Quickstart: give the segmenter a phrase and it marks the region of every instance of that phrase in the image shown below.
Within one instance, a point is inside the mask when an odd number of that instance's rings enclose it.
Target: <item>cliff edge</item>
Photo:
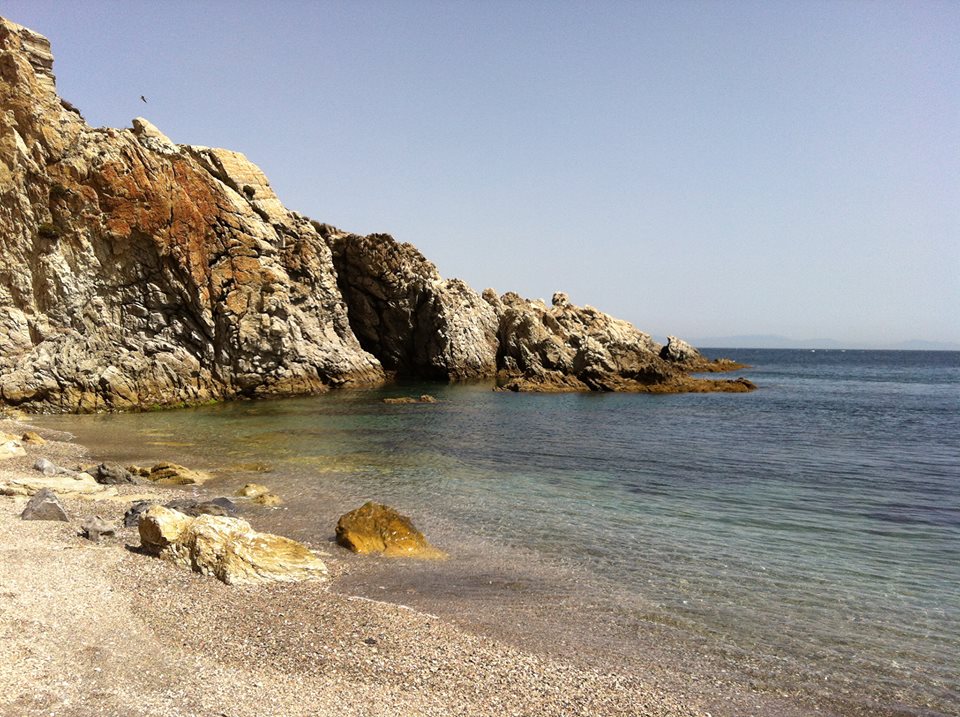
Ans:
[[[337,387],[380,384],[394,374],[452,381],[499,376],[500,385],[515,390],[743,390],[742,383],[688,379],[685,365],[637,329],[594,309],[572,307],[566,299],[550,308],[512,294],[478,293],[457,279],[447,280],[415,248],[384,235],[357,236],[311,220],[285,208],[260,170],[237,151],[175,144],[146,119],[136,118],[129,129],[89,128],[78,110],[57,95],[48,39],[0,17],[0,403],[38,411],[127,410],[225,399],[314,393]]]

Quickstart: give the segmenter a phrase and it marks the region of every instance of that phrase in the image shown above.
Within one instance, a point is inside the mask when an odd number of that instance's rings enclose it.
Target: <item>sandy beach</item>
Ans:
[[[457,629],[432,616],[398,606],[335,594],[327,586],[337,579],[338,562],[326,555],[330,580],[251,587],[230,586],[131,550],[140,543],[135,528],[124,528],[95,544],[78,535],[81,519],[96,513],[122,526],[122,514],[133,498],[145,494],[143,486],[120,487],[109,498],[63,497],[71,522],[23,521],[19,517],[27,498],[4,496],[0,502],[0,715],[209,715],[214,716],[277,715],[708,715],[697,703],[681,699],[637,675],[597,672],[521,651]],[[50,441],[0,465],[2,476],[29,475],[34,461],[43,455],[63,466],[83,462],[83,447]],[[148,491],[167,501],[183,490],[148,486]],[[6,421],[0,429],[15,432],[23,427]]]

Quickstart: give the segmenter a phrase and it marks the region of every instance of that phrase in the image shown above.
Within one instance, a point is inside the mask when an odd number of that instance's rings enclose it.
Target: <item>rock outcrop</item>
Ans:
[[[685,341],[673,336],[668,336],[668,343],[661,348],[660,357],[672,363],[689,372],[709,372],[713,373],[730,371],[745,368],[745,364],[735,362],[729,359],[722,359],[711,360],[707,358],[697,349]]]
[[[550,308],[540,301],[527,300],[509,292],[494,303],[491,295],[486,296],[497,307],[500,318],[499,330],[501,379],[504,387],[511,390],[593,390],[614,391],[665,382],[675,371],[658,357],[659,346],[650,337],[627,322],[615,319],[591,307],[578,307],[571,304],[565,294],[557,293]]]
[[[311,220],[285,208],[258,167],[235,151],[174,143],[145,118],[135,118],[130,129],[90,128],[75,108],[57,95],[48,40],[0,17],[0,404],[35,411],[91,411],[137,409],[200,403],[212,400],[314,393],[337,387],[380,384],[392,374],[444,381],[495,377],[512,390],[709,390],[686,381],[691,364],[659,356],[661,347],[640,330],[589,307],[578,308],[558,292],[552,306],[486,290],[482,296],[458,279],[445,279],[416,248],[383,234],[357,236]]]
[[[340,516],[336,528],[336,540],[342,546],[356,553],[427,558],[444,558],[444,553],[430,544],[408,517],[401,514],[391,507],[370,501],[359,508]]]
[[[283,582],[298,581],[325,576],[328,570],[319,557],[301,543],[281,536],[254,531],[248,523],[242,519],[208,515],[194,517],[160,506],[153,506],[141,515],[138,526],[142,548],[146,552],[205,575],[211,575],[227,584],[246,584],[278,581]]]
[[[4,403],[39,410],[78,411],[132,408],[233,397],[305,393],[337,386],[380,382],[384,376],[378,360],[362,350],[352,331],[334,273],[330,249],[308,220],[283,208],[260,171],[239,153],[174,144],[146,120],[136,119],[132,130],[92,129],[56,95],[48,40],[25,28],[0,19],[0,233],[3,239],[0,267],[0,327],[5,345],[0,357],[0,397]]]
[[[498,317],[477,292],[458,279],[443,280],[435,266],[410,244],[400,244],[387,235],[377,234],[363,237],[343,232],[322,224],[320,230],[331,246],[340,286],[349,308],[350,323],[364,348],[379,358],[385,368],[400,375],[445,380],[460,380],[492,376],[496,371]]]

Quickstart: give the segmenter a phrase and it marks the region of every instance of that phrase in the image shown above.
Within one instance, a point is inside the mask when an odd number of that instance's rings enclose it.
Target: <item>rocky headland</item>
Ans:
[[[736,368],[704,359],[689,346],[678,354],[629,324],[556,294],[552,306],[487,289],[482,295],[458,279],[445,279],[416,248],[381,234],[358,236],[306,218],[282,205],[263,173],[239,152],[174,143],[146,119],[136,118],[128,129],[90,128],[78,110],[56,92],[50,43],[39,34],[0,17],[0,404],[36,411],[77,412],[142,409],[238,398],[317,393],[331,388],[381,384],[395,375],[441,380],[495,379],[505,389],[531,391],[744,391],[750,382],[695,379],[689,373]]]

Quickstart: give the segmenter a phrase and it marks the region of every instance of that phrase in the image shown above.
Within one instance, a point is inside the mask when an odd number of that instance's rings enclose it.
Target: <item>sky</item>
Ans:
[[[657,336],[705,337],[772,334],[800,339],[830,337],[849,347],[911,340],[960,343],[960,2],[683,2],[394,1],[322,2],[87,2],[0,0],[0,14],[47,36],[53,44],[58,89],[95,126],[129,127],[132,117],[145,116],[176,142],[232,148],[259,164],[288,208],[356,233],[385,232],[417,246],[448,277],[548,301],[555,290],[616,315]]]

